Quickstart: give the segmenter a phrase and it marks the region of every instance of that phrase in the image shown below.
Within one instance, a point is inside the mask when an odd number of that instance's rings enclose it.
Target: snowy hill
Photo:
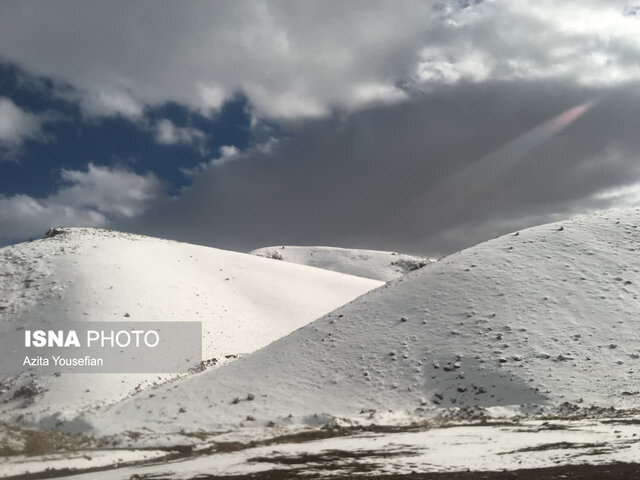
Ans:
[[[376,411],[394,415],[429,415],[441,407],[542,405],[552,407],[568,401],[582,406],[629,407],[640,405],[637,374],[640,363],[640,263],[640,210],[634,209],[578,217],[566,222],[539,226],[504,236],[450,256],[384,286],[240,360],[180,383],[178,389],[159,388],[154,398],[134,398],[87,418],[100,431],[113,430],[116,420],[127,418],[128,428],[149,428],[154,430],[191,429],[237,425],[258,426],[296,422],[322,424],[325,414],[356,418]]]
[[[315,246],[276,246],[262,248],[249,252],[256,255],[283,261],[301,264],[383,281],[390,281],[407,273],[423,267],[435,261],[429,258],[384,251]]]
[[[5,331],[17,328],[27,321],[139,320],[144,321],[193,320],[203,321],[203,359],[217,358],[218,364],[226,361],[224,357],[246,354],[264,346],[381,284],[381,282],[283,262],[276,262],[251,255],[106,230],[73,228],[53,237],[0,249],[0,327]],[[75,415],[81,409],[118,400],[133,392],[137,386],[168,379],[168,375],[72,374],[31,376],[28,372],[16,377],[0,377],[0,419],[26,415],[24,421],[50,416],[53,422],[58,414]],[[24,398],[15,394],[24,384],[33,395]]]

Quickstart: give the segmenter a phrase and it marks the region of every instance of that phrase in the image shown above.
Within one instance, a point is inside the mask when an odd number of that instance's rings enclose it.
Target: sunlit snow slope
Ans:
[[[158,391],[156,397],[131,399],[92,419],[99,429],[115,419],[139,418],[136,424],[154,429],[201,428],[235,424],[263,425],[270,421],[285,422],[288,414],[298,418],[322,412],[334,415],[356,416],[364,409],[403,411],[412,414],[445,406],[556,405],[568,401],[579,404],[622,407],[640,405],[638,369],[640,365],[640,210],[634,209],[577,217],[569,221],[540,226],[503,236],[450,256],[372,292],[239,361],[181,383],[178,389]]]
[[[40,320],[52,324],[62,320],[80,321],[103,320],[153,321],[186,320],[203,322],[203,358],[225,362],[225,356],[245,354],[264,346],[381,284],[381,282],[229,251],[98,229],[64,229],[63,233],[56,236],[0,249],[0,326],[1,330],[18,328],[26,321]],[[58,414],[75,415],[81,408],[114,401],[132,392],[137,385],[165,379],[156,375],[64,374],[60,376],[32,376],[26,373],[18,377],[0,377],[0,418],[13,418],[26,414],[25,422],[48,416],[54,421]]]
[[[277,246],[262,248],[252,251],[252,254],[274,259],[316,267],[363,277],[387,281],[397,278],[409,272],[423,267],[435,261],[429,258],[384,251],[317,246]]]

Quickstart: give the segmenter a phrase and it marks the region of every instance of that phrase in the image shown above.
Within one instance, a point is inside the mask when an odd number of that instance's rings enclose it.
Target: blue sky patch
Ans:
[[[56,191],[59,185],[59,169],[82,170],[90,163],[100,166],[121,166],[140,174],[151,172],[167,183],[170,195],[189,183],[189,178],[182,173],[181,169],[189,169],[218,156],[220,147],[233,144],[239,151],[245,149],[252,141],[251,120],[246,98],[238,94],[223,105],[221,109],[209,118],[173,102],[145,109],[144,119],[133,120],[120,116],[95,118],[85,116],[76,103],[59,94],[60,90],[51,80],[29,76],[13,65],[0,64],[0,97],[8,97],[21,109],[37,114],[48,113],[54,118],[43,127],[45,138],[25,141],[15,158],[3,158],[0,162],[0,194],[7,196],[26,194],[40,199]],[[156,125],[163,120],[168,120],[177,128],[189,128],[204,133],[202,140],[197,145],[186,143],[160,144],[156,138]]]

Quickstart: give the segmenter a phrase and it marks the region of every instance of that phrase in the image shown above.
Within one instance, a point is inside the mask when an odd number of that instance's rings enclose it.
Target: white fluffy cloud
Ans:
[[[178,127],[170,119],[162,119],[156,123],[154,128],[155,132],[155,139],[158,144],[169,145],[181,144],[190,145],[203,149],[203,143],[207,136],[201,130],[190,127]]]
[[[546,0],[531,2],[524,0],[495,0],[481,3],[471,8],[460,10],[449,10],[442,16],[445,18],[442,41],[434,42],[421,52],[421,59],[416,72],[419,80],[430,81],[436,80],[451,83],[461,79],[480,81],[487,79],[559,79],[584,85],[599,86],[615,85],[640,78],[640,38],[637,34],[640,24],[640,18],[628,14],[630,2],[615,0],[569,0],[561,2]]]
[[[5,143],[19,145],[27,138],[37,137],[40,133],[40,122],[37,116],[26,112],[18,107],[9,98],[0,97],[0,141]]]
[[[51,116],[47,114],[37,115],[26,111],[17,106],[12,100],[4,97],[0,97],[0,162],[4,159],[13,159],[16,154],[25,141],[30,140],[42,141],[47,139],[42,128],[44,123],[50,120]]]
[[[223,165],[229,162],[237,159],[239,154],[239,150],[235,146],[229,145],[225,145],[219,148],[219,156],[211,160],[209,164],[214,167]],[[206,169],[206,166],[201,167]]]
[[[143,116],[144,106],[127,92],[123,90],[112,89],[111,91],[103,90],[98,90],[87,92],[82,96],[80,96],[82,108],[85,114],[91,116],[122,116],[131,120],[140,120]]]
[[[86,171],[74,170],[61,170],[62,184],[58,191],[42,200],[26,195],[0,196],[0,241],[18,240],[40,235],[48,228],[55,225],[76,226],[107,226],[114,220],[133,217],[143,212],[163,191],[163,184],[153,175],[139,175],[127,170],[90,165]]]
[[[421,0],[326,2],[300,2],[293,0],[239,0],[231,2],[115,2],[60,0],[56,2],[30,0],[0,3],[0,57],[19,63],[29,71],[54,77],[75,86],[81,94],[83,109],[91,115],[122,115],[134,119],[143,115],[145,106],[174,101],[210,115],[239,90],[248,96],[257,115],[278,118],[318,117],[337,107],[350,110],[372,102],[402,101],[408,89],[464,80],[479,81],[489,78],[555,78],[591,84],[617,83],[640,77],[640,20],[632,3],[614,0],[545,0],[425,1]]]

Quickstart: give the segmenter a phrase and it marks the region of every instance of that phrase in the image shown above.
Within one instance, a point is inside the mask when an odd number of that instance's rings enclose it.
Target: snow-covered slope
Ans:
[[[389,281],[434,262],[434,259],[385,251],[353,249],[319,246],[276,246],[262,248],[249,252],[256,255],[278,260],[311,266],[378,280]]]
[[[158,239],[97,229],[64,229],[64,234],[0,249],[0,328],[11,329],[33,320],[57,321],[118,320],[157,321],[190,320],[203,322],[203,357],[224,361],[225,356],[246,354],[266,345],[377,286],[383,282],[282,262],[276,262],[251,255]],[[137,385],[159,380],[157,375],[64,374],[60,376],[31,376],[26,373],[17,378],[0,378],[0,418],[31,414],[30,420],[63,412],[75,415],[79,409],[99,403],[109,403],[131,393]],[[26,382],[34,395],[27,399],[14,399],[15,392]],[[33,401],[24,408],[18,406]]]
[[[638,374],[640,366],[640,210],[632,209],[578,217],[562,223],[544,225],[500,237],[448,257],[430,266],[395,280],[245,358],[181,383],[177,389],[159,389],[154,398],[133,398],[89,419],[102,432],[119,419],[127,419],[128,427],[208,429],[235,424],[264,425],[271,421],[286,423],[289,415],[320,424],[323,413],[354,417],[371,410],[423,414],[434,408],[454,406],[558,405],[566,401],[584,405],[627,407],[640,405]]]

